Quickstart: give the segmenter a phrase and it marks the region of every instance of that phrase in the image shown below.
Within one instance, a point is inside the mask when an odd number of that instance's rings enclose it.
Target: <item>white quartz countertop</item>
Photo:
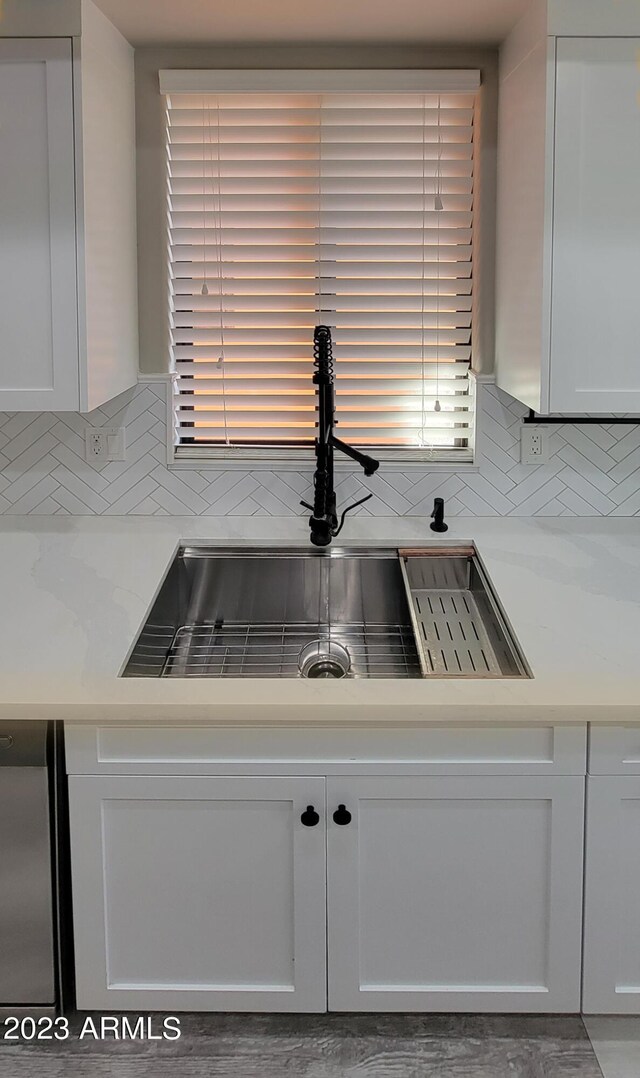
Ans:
[[[307,520],[266,518],[2,517],[0,521],[0,720],[53,718],[84,722],[169,722],[227,724],[455,723],[570,722],[640,722],[640,519],[574,519],[452,518],[446,544],[474,541],[533,674],[533,679],[475,680],[122,679],[118,676],[180,542],[206,542],[229,546],[307,545]],[[340,546],[425,546],[435,539],[424,518],[374,519],[361,516],[347,522]]]

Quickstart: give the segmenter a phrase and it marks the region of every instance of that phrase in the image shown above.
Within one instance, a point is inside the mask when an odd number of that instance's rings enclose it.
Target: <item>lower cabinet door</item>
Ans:
[[[583,989],[583,1012],[590,1014],[640,1014],[640,777],[589,777],[587,783],[584,964]]]
[[[329,1009],[336,1011],[429,1011],[578,1012],[580,1007],[584,779],[580,777],[386,778],[343,777],[327,780]]]
[[[77,997],[79,1009],[278,1011],[326,1011],[325,790],[324,778],[227,778],[121,777],[70,777],[70,803]]]

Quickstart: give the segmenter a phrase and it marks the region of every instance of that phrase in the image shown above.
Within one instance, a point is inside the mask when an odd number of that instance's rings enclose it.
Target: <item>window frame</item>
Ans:
[[[231,69],[163,69],[159,71],[160,94],[273,93],[443,93],[476,93],[481,87],[481,72],[476,69],[431,69],[341,69],[337,70],[277,69],[253,70]],[[177,441],[174,433],[176,392],[172,383],[177,376],[173,374],[170,379],[167,407],[169,461],[174,466],[188,468],[277,469],[291,471],[311,467],[315,459],[313,447],[192,445]],[[468,378],[470,400],[468,409],[469,425],[467,445],[463,447],[370,447],[382,464],[403,470],[418,467],[424,470],[425,464],[442,471],[475,470],[475,455],[477,396],[477,379],[474,369],[474,346],[477,333],[475,301],[472,307],[471,361]],[[472,150],[473,170],[477,182],[479,143],[474,138]],[[355,468],[352,462],[339,459],[335,470],[349,472]],[[477,260],[474,225],[472,240],[475,289]]]

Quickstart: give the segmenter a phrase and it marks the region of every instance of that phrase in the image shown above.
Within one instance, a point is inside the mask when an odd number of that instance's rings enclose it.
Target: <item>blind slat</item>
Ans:
[[[349,360],[342,358],[336,362],[340,377],[351,377],[361,379],[365,376],[377,378],[414,378],[445,385],[449,379],[467,384],[467,369],[455,359],[450,360],[427,358],[424,363],[419,357],[412,361],[405,359],[370,359],[371,369],[366,369],[362,360]],[[275,364],[268,358],[263,356],[256,360],[224,360],[225,372],[231,377],[249,378],[255,375],[262,378],[299,377],[306,378],[311,387],[309,358],[305,356],[297,360],[290,360]],[[184,359],[176,358],[177,373],[182,377],[189,375],[195,377],[221,375],[221,367],[216,359],[197,358],[195,361],[188,357]]]
[[[438,303],[438,297],[407,292],[401,296],[387,295],[333,294],[332,308],[341,312],[341,324],[349,324],[351,319],[380,320],[390,316],[403,318],[405,314],[424,311],[425,318],[431,313],[432,320],[439,311],[441,323],[448,317],[448,312],[459,312],[470,318],[472,300],[470,295],[442,296]],[[241,324],[239,319],[255,319],[257,324],[263,324],[262,318],[278,317],[288,320],[292,313],[306,318],[308,311],[315,326],[319,294],[315,291],[307,295],[237,294],[223,296],[224,311],[233,312],[235,324]],[[194,326],[205,324],[204,319],[213,319],[219,325],[219,295],[213,294],[210,287],[208,297],[199,293],[176,295],[172,324]]]
[[[343,277],[335,280],[335,310],[341,299],[355,298],[356,303],[360,303],[362,297],[420,296],[439,296],[448,303],[452,297],[464,296],[469,297],[471,293],[470,263],[466,265],[453,263],[439,267],[441,274],[440,279],[420,276],[420,267],[416,265],[402,266],[390,263],[384,266],[385,277]],[[291,295],[300,295],[306,298],[320,295],[317,280],[313,278],[303,279],[282,272],[271,277],[237,276],[233,278],[233,298],[255,296],[261,302],[263,295],[283,297],[286,305]],[[175,301],[182,307],[194,298],[200,297],[204,279],[201,274],[190,278],[173,277],[172,284]],[[207,276],[208,300],[215,298],[219,282]],[[341,272],[345,272],[345,266],[341,264]],[[230,287],[225,279],[223,287]],[[318,302],[318,310],[324,309]]]
[[[414,312],[381,311],[341,312],[341,329],[355,328],[363,331],[373,329],[386,329],[390,331],[411,328],[419,332],[423,327],[430,331],[438,327],[443,331],[471,327],[471,311],[456,313],[422,312],[417,303]],[[317,311],[283,311],[273,312],[253,310],[249,312],[228,312],[228,317],[236,330],[255,330],[260,333],[281,328],[301,327],[306,330],[313,329],[317,321]],[[219,311],[201,312],[176,312],[173,317],[174,326],[191,335],[194,331],[211,333],[219,327]]]
[[[306,354],[306,341],[301,345],[233,345],[224,347],[225,364],[247,360],[276,361],[282,365],[291,361],[302,362],[309,362],[312,358]],[[421,346],[406,345],[384,346],[363,346],[345,345],[341,350],[341,364],[351,359],[369,363],[393,359],[421,361]],[[424,348],[425,359],[440,363],[470,361],[470,346],[431,345]],[[173,348],[177,360],[218,362],[222,347],[211,345],[191,346],[177,343]],[[309,379],[313,373],[311,365],[309,365]]]
[[[222,264],[213,256],[208,260],[208,248],[201,247],[189,249],[195,261],[189,262],[184,256],[186,249],[180,248],[181,259],[176,258],[172,268],[172,275],[204,278],[205,274],[214,283],[221,268],[224,280],[251,276],[254,280],[282,277],[336,278],[337,284],[347,276],[362,278],[409,277],[430,279],[471,276],[472,248],[463,246],[437,247],[433,245],[423,248],[416,245],[345,245],[340,259],[315,259],[322,251],[283,245],[277,246],[230,248],[222,250]],[[439,262],[432,261],[436,256],[441,258]]]
[[[393,212],[422,212],[423,195],[421,191],[395,191],[375,193],[352,192],[348,193],[327,193],[323,188],[322,195],[322,214],[342,211]],[[223,194],[224,213],[248,213],[261,214],[279,212],[294,214],[298,212],[315,213],[316,221],[319,210],[318,190],[310,190],[305,193],[287,192],[243,193]],[[174,191],[171,202],[171,221],[176,224],[193,224],[193,213],[202,219],[204,203],[208,213],[214,212],[218,197],[203,196],[201,191],[178,193]],[[444,197],[447,211],[472,212],[472,196],[470,192],[447,193]],[[435,179],[430,185],[433,189],[427,193],[434,195],[436,185]]]

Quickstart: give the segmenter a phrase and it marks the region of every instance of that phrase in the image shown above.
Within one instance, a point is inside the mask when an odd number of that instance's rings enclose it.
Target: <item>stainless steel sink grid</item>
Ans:
[[[475,553],[438,555],[437,550],[427,556],[403,557],[403,572],[410,597],[413,622],[424,676],[443,678],[503,678],[527,676],[526,666],[510,633],[504,617],[484,571]]]
[[[169,677],[344,677],[402,677],[419,676],[419,663],[411,626],[393,626],[369,624],[297,625],[251,625],[230,623],[223,626],[207,625],[188,625],[180,628],[175,635],[160,676]],[[338,648],[346,654],[346,660],[340,661],[336,654]],[[313,659],[307,653],[308,649],[313,649]]]
[[[124,671],[126,677],[278,677],[417,678],[422,675],[397,551],[268,551],[260,550],[220,551],[188,547],[180,550],[165,580]]]
[[[432,549],[407,556],[392,550],[222,550],[203,547],[183,547],[175,557],[123,672],[124,677],[277,678],[496,678],[528,676],[526,668],[475,552]]]

